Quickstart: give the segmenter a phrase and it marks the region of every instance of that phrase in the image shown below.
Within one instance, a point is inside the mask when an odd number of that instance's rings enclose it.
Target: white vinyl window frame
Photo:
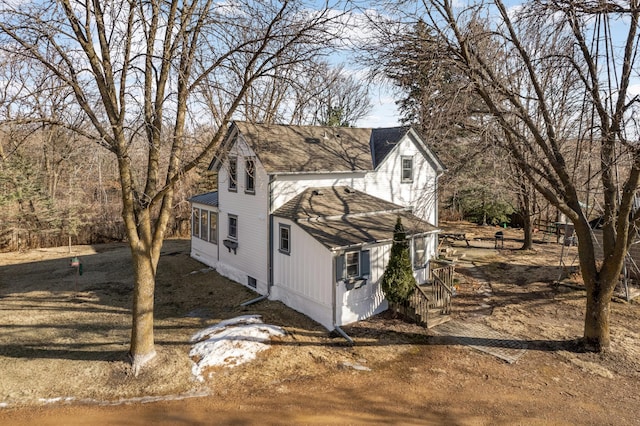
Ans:
[[[409,183],[413,182],[413,156],[401,156],[401,183]]]
[[[228,173],[228,190],[232,192],[237,192],[237,156],[231,156],[227,158],[229,162]]]
[[[228,214],[228,237],[230,240],[237,241],[238,239],[238,219],[237,215]]]
[[[345,275],[347,279],[360,278],[360,251],[353,251],[345,253]]]
[[[212,243],[217,244],[217,212],[210,211],[209,214],[209,225],[208,223],[209,229],[209,237],[208,241]]]
[[[255,157],[245,157],[245,193],[251,194],[255,194],[255,188],[256,166]]]
[[[279,236],[279,252],[290,256],[291,250],[291,226],[284,224],[279,224],[279,230],[278,234]]]

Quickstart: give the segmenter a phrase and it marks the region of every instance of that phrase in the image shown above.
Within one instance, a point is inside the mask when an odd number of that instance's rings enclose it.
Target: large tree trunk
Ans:
[[[144,247],[139,247],[143,244],[139,242],[138,247],[131,246],[135,282],[134,283],[131,343],[129,354],[131,358],[134,374],[137,375],[141,368],[148,362],[155,357],[156,353],[154,345],[154,314],[155,267],[153,269],[150,250]]]
[[[610,310],[611,292],[603,289],[615,287],[615,283],[605,283],[599,282],[587,289],[587,299],[584,329],[584,345],[587,350],[599,352],[609,347],[610,343],[609,322]]]
[[[578,247],[581,273],[586,289],[586,305],[583,340],[585,350],[599,352],[607,349],[610,345],[609,323],[611,298],[618,281],[624,260],[625,252],[616,252],[604,260],[602,266],[598,270],[595,254],[595,247],[591,237],[591,231],[584,215],[581,220],[575,222],[575,230],[578,237]]]

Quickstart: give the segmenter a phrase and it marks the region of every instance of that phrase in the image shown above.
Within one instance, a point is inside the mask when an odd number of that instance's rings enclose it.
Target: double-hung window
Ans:
[[[200,212],[200,238],[205,241],[208,241],[209,235],[208,237],[209,227],[209,218],[208,211],[203,209]]]
[[[217,213],[213,212],[209,212],[209,242],[216,243],[217,243]]]
[[[200,234],[200,209],[198,208],[193,208],[192,213],[192,236],[195,237],[199,238]]]
[[[360,276],[360,254],[359,250],[354,252],[350,252],[345,254],[346,272],[346,277],[349,279],[356,278]]]
[[[413,181],[413,158],[410,156],[401,156],[401,182],[406,183]]]
[[[229,178],[228,185],[228,191],[237,191],[237,157],[229,157],[228,180]]]
[[[291,250],[291,238],[290,227],[289,225],[279,224],[279,250],[281,253],[289,255]]]
[[[245,193],[255,193],[255,159],[252,157],[245,157]]]
[[[228,238],[233,240],[237,240],[238,236],[238,219],[236,215],[228,215]]]
[[[349,251],[344,254],[336,256],[335,260],[336,276],[336,281],[355,282],[359,282],[359,285],[364,284],[369,277],[370,271],[370,251],[366,250],[362,251]]]

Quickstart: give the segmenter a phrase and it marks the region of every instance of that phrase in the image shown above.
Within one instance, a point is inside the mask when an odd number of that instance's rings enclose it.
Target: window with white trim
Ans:
[[[252,157],[245,157],[245,192],[253,194],[255,193],[255,159]]]
[[[356,278],[360,276],[360,251],[355,251],[357,252],[352,252],[346,253],[345,258],[346,278]]]
[[[208,241],[209,237],[208,235],[209,233],[209,218],[208,211],[203,209],[200,212],[200,238],[205,241]]]
[[[279,224],[279,250],[281,253],[289,255],[291,248],[291,239],[290,226],[283,224]]]
[[[199,238],[200,234],[200,209],[198,208],[193,208],[192,213],[192,236],[195,237]]]
[[[369,277],[371,267],[370,262],[370,251],[365,250],[363,251],[350,251],[340,255],[336,256],[335,260],[336,276],[336,281],[344,281],[348,282],[359,281],[366,281]]]
[[[216,243],[217,243],[217,213],[213,212],[209,212],[209,242]]]
[[[237,191],[237,157],[229,157],[228,180],[228,187],[229,191]]]
[[[209,210],[194,207],[192,210],[192,236],[212,243],[217,244],[217,213]]]
[[[238,219],[236,215],[233,215],[229,214],[228,217],[228,238],[233,240],[237,240],[238,232]]]
[[[413,182],[413,157],[409,156],[401,156],[401,182]]]

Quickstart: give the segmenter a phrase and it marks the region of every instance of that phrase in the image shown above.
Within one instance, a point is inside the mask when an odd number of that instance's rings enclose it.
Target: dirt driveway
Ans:
[[[125,360],[129,337],[131,276],[126,245],[119,244],[72,248],[84,264],[82,277],[70,266],[68,249],[50,249],[0,255],[0,407],[0,424],[286,424],[428,424],[637,424],[640,414],[639,376],[640,318],[637,304],[613,303],[611,352],[603,355],[579,353],[574,339],[580,335],[584,303],[583,291],[553,284],[561,270],[557,267],[560,245],[540,242],[534,252],[518,252],[518,231],[507,230],[504,250],[493,249],[493,228],[474,228],[470,249],[456,241],[454,256],[461,257],[457,276],[456,321],[488,327],[528,346],[523,356],[512,364],[470,347],[451,336],[442,336],[385,314],[344,328],[357,344],[352,347],[302,315],[276,302],[265,301],[242,309],[239,305],[256,294],[223,278],[188,257],[189,241],[173,240],[165,243],[158,278],[156,304],[156,338],[159,354],[153,366],[134,378]],[[260,314],[267,323],[282,326],[288,333],[250,363],[233,368],[215,368],[203,384],[192,379],[189,338],[203,327],[242,314]]]

